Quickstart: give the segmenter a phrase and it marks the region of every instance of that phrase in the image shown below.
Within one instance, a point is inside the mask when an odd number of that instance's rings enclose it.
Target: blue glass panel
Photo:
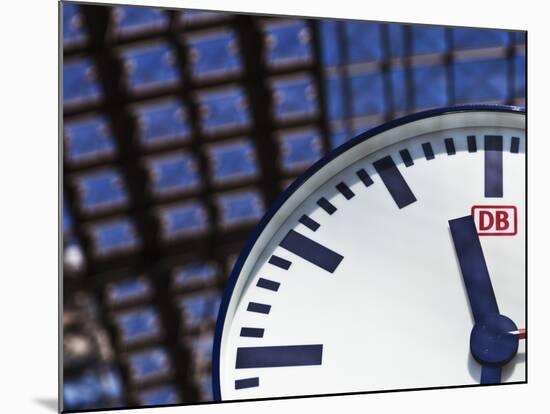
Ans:
[[[294,19],[292,21],[278,22],[265,25],[264,30],[266,41],[266,58],[268,65],[274,66],[278,66],[294,64],[301,62],[307,61],[312,57],[311,42],[311,34],[306,22],[302,20]]]
[[[159,405],[176,404],[180,402],[180,398],[177,390],[175,386],[170,385],[144,391],[139,394],[142,405]]]
[[[213,181],[219,184],[241,180],[247,178],[256,177],[259,173],[259,169],[253,144],[250,140],[239,140],[231,142],[213,145],[209,147],[208,152],[211,173],[213,177]]]
[[[166,351],[160,348],[154,349],[142,352],[136,353],[130,356],[128,361],[130,366],[131,375],[134,381],[140,382],[151,378],[155,378],[167,374],[170,370],[170,359]]]
[[[219,271],[219,267],[214,263],[198,263],[185,266],[177,270],[174,276],[174,285],[178,287],[187,287],[196,284],[213,284],[215,281]]]
[[[200,94],[198,99],[201,107],[201,118],[203,131],[207,133],[224,132],[222,131],[246,126],[250,124],[251,118],[248,109],[248,103],[243,89],[234,87],[223,90],[219,90]]]
[[[100,172],[79,177],[77,181],[82,209],[90,212],[96,210],[115,207],[123,205],[127,202],[127,191],[123,180],[119,173],[113,170],[105,170]]]
[[[380,25],[375,23],[365,22],[359,22],[349,21],[345,23],[346,27],[346,34],[348,49],[348,63],[362,63],[376,60],[382,57],[380,34]]]
[[[519,45],[526,46],[526,32],[514,32],[514,43]]]
[[[74,379],[66,379],[63,384],[64,409],[75,409],[92,406],[100,400],[102,396],[102,391],[100,381],[98,377],[95,373],[84,373],[81,377]]]
[[[201,397],[202,401],[212,401],[213,399],[212,378],[210,373],[206,371],[206,373],[201,374],[199,378],[199,385]]]
[[[335,66],[341,64],[340,57],[340,44],[338,36],[339,25],[343,25],[343,23],[335,20],[319,20],[320,29],[321,43],[322,63],[327,66]]]
[[[116,401],[122,398],[124,390],[120,375],[115,371],[110,369],[100,374],[92,371],[88,371],[75,378],[66,378],[63,385],[63,402],[65,410],[69,410],[84,409],[92,407],[106,399]]]
[[[317,96],[313,79],[308,76],[299,76],[291,78],[272,80],[271,87],[274,98],[275,118],[279,121],[314,115],[317,111]]]
[[[63,204],[63,231],[67,233],[71,232],[72,228],[73,219],[69,209],[69,206],[66,200],[67,199],[64,199]]]
[[[455,71],[456,99],[459,103],[463,103],[485,101],[501,101],[507,98],[507,63],[506,59],[492,59],[488,60],[464,61],[455,63]]]
[[[224,76],[241,71],[241,61],[239,51],[238,43],[234,32],[227,30],[203,34],[191,35],[186,38],[189,45],[189,52],[192,64],[192,74],[195,79],[202,79],[217,76]]]
[[[514,59],[514,96],[521,99],[525,99],[525,84],[526,66],[525,55],[521,54],[517,54]]]
[[[88,103],[96,101],[100,98],[101,92],[100,86],[96,78],[96,70],[90,59],[85,59],[63,63],[63,100],[65,105],[70,105]]]
[[[243,224],[253,223],[260,219],[263,214],[264,208],[263,202],[260,195],[257,191],[250,190],[246,191],[236,192],[218,196],[217,200],[220,212],[222,227],[230,227]]]
[[[170,239],[182,236],[190,236],[203,233],[208,230],[209,223],[208,214],[205,207],[198,202],[189,202],[169,207],[163,208],[160,213],[162,225],[162,231],[164,239]]]
[[[353,95],[352,108],[352,113],[354,117],[358,117],[384,113],[386,110],[386,99],[383,88],[383,79],[381,73],[357,73],[350,76],[351,90]]]
[[[117,7],[113,10],[115,25],[116,23],[115,30],[119,33],[124,34],[128,34],[159,29],[168,26],[168,17],[162,9],[147,7],[126,7]]]
[[[402,66],[393,66],[388,75],[390,77],[392,85],[393,110],[397,112],[400,111],[405,111],[407,108],[408,93],[408,89],[405,70]]]
[[[221,300],[220,294],[217,292],[202,292],[196,294],[185,296],[180,300],[179,305],[184,317],[186,326],[193,328],[202,326],[202,325],[216,321]]]
[[[149,281],[141,278],[139,279],[131,279],[113,283],[108,287],[108,291],[107,293],[109,302],[113,304],[121,304],[138,299],[149,297],[152,293],[152,289]]]
[[[134,226],[128,219],[120,219],[94,225],[91,230],[94,240],[95,251],[99,255],[107,255],[116,252],[130,250],[138,246],[138,241]]]
[[[64,127],[66,143],[65,151],[70,162],[81,162],[88,161],[110,156],[114,153],[115,148],[110,130],[107,123],[103,117],[94,117],[76,121],[70,121],[65,123]]]
[[[160,87],[175,85],[178,81],[178,71],[175,65],[175,54],[171,47],[166,44],[156,44],[125,49],[122,53],[126,70],[128,87],[133,91],[140,91]]]
[[[184,153],[179,153],[169,156],[149,159],[148,163],[149,171],[151,178],[153,192],[159,195],[190,190],[197,188],[200,183],[200,178],[197,169],[197,162],[191,155]]]
[[[313,129],[291,131],[283,133],[278,137],[281,157],[280,155],[281,168],[287,172],[295,172],[307,168],[322,156],[322,144],[317,130]]]
[[[418,55],[427,54],[443,53],[447,50],[447,46],[445,28],[441,27],[427,26],[413,25],[412,27],[413,47],[413,53]]]
[[[192,338],[190,341],[190,345],[192,353],[192,358],[198,371],[202,371],[210,365],[212,359],[213,345],[213,334],[205,334],[198,337]]]
[[[328,117],[331,120],[340,120],[349,117],[349,114],[346,114],[346,109],[344,95],[344,79],[338,74],[325,75],[325,92],[327,96],[326,102]]]
[[[120,314],[115,319],[123,342],[128,343],[134,342],[146,339],[150,339],[158,336],[161,330],[159,318],[157,312],[152,308],[144,308],[137,310]]]
[[[79,6],[72,3],[62,3],[63,11],[63,42],[65,47],[83,42],[86,37],[83,27],[83,21]]]
[[[100,376],[102,385],[103,392],[106,397],[110,399],[117,400],[123,397],[124,390],[122,381],[121,377],[117,371],[113,369],[109,369]]]
[[[452,28],[454,47],[457,49],[472,49],[494,47],[507,47],[510,41],[510,32],[499,30],[480,29],[466,28]]]
[[[447,89],[446,72],[444,66],[440,65],[436,66],[423,66],[415,67],[413,73],[413,77],[415,96],[415,106],[418,108],[426,108],[444,106],[447,104]]]
[[[405,46],[404,26],[397,24],[386,24],[385,26],[387,27],[389,38],[389,56],[394,58],[403,57],[406,55]]]
[[[352,136],[348,129],[343,127],[333,127],[331,130],[330,141],[331,139],[331,148],[335,148],[341,145],[351,138],[352,138]]]
[[[165,101],[145,104],[136,107],[136,112],[138,117],[139,135],[142,145],[151,146],[178,141],[185,141],[190,135],[190,126],[187,117],[187,113],[180,102],[176,100],[169,100]]]
[[[217,20],[225,19],[231,15],[223,12],[214,12],[194,10],[185,10],[180,13],[180,19],[184,25],[189,26],[201,24],[212,21]]]

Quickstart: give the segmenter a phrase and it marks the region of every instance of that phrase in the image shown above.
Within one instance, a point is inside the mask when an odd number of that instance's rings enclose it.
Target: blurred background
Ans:
[[[406,114],[430,108],[469,103],[525,104],[525,32],[280,17],[138,7],[110,7],[63,2],[61,6],[63,55],[63,361],[65,410],[188,403],[212,400],[211,371],[212,337],[222,292],[233,263],[252,229],[272,202],[292,180],[327,152],[367,129]]]

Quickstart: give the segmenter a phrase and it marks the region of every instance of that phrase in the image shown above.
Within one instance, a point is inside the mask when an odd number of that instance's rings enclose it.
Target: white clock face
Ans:
[[[471,355],[470,336],[475,320],[457,250],[451,234],[449,221],[472,214],[472,206],[487,213],[475,223],[487,230],[479,239],[500,313],[514,321],[518,328],[525,328],[525,117],[523,111],[476,109],[435,113],[407,122],[356,143],[315,170],[289,193],[239,260],[217,326],[214,388],[222,400],[359,392],[479,384],[483,366]],[[519,350],[502,368],[500,382],[525,381],[525,341],[519,341]],[[506,211],[515,216],[499,223],[495,211]]]

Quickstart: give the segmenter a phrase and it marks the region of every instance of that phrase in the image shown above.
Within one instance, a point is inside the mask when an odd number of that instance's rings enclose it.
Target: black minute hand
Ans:
[[[499,313],[498,307],[476,227],[471,215],[452,220],[448,220],[454,245],[459,262],[471,309],[476,323],[482,322],[483,318],[490,313]]]
[[[470,351],[473,356],[482,366],[480,382],[484,384],[501,383],[501,368],[513,358],[517,352],[519,336],[511,333],[518,330],[514,322],[506,316],[500,314],[479,238],[475,224],[471,216],[466,216],[448,221],[455,249],[457,255],[475,323],[470,335]]]

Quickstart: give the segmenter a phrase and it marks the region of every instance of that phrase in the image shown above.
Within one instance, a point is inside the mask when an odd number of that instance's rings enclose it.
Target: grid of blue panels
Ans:
[[[278,193],[319,158],[357,134],[390,119],[419,110],[460,103],[525,103],[525,35],[506,31],[296,18],[252,17],[225,13],[123,6],[109,7],[100,44],[88,25],[95,18],[88,5],[63,3],[63,78],[65,187],[64,204],[65,271],[87,280],[97,280],[97,321],[118,358],[100,364],[103,370],[84,371],[67,377],[64,393],[65,409],[97,408],[121,405],[157,405],[212,400],[211,353],[213,330],[223,287],[242,244]],[[105,49],[101,59],[88,51],[91,44]]]
[[[461,28],[447,28],[438,26],[387,24],[368,22],[324,21],[319,24],[322,44],[322,56],[325,67],[324,85],[326,97],[326,112],[330,123],[332,147],[340,145],[367,125],[375,126],[384,120],[408,113],[436,107],[472,103],[524,104],[525,54],[525,34],[500,30]]]

